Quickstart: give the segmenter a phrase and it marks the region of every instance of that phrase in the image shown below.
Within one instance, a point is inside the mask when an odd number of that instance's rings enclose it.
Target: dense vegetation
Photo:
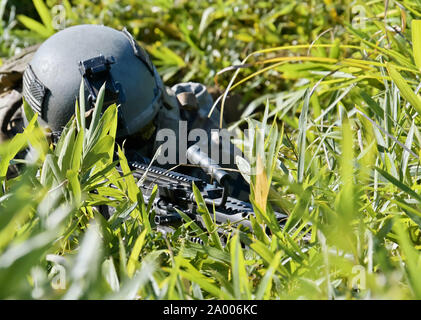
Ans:
[[[371,298],[408,299],[421,298],[421,280],[417,274],[420,267],[421,226],[420,113],[421,21],[421,2],[417,0],[371,1],[262,1],[258,0],[210,1],[131,0],[85,1],[33,0],[35,10],[21,7],[22,1],[0,0],[0,52],[6,58],[23,47],[41,41],[65,25],[85,23],[101,23],[118,28],[126,26],[147,49],[168,85],[182,81],[201,81],[220,93],[231,91],[238,96],[239,121],[231,121],[231,127],[241,139],[244,128],[255,129],[256,134],[239,145],[248,154],[261,159],[250,166],[264,168],[262,173],[250,176],[251,198],[256,214],[253,224],[254,235],[245,235],[233,230],[226,246],[222,246],[213,226],[201,231],[190,221],[167,239],[153,229],[151,208],[143,199],[129,173],[121,146],[115,146],[116,106],[109,107],[101,116],[99,106],[90,127],[86,128],[81,114],[85,106],[76,106],[77,116],[70,122],[56,147],[49,145],[29,108],[25,111],[32,120],[23,134],[0,146],[0,298],[48,298],[233,299],[352,299]],[[38,152],[18,178],[6,179],[7,168],[17,152],[29,144]],[[283,229],[271,221],[275,205],[290,215]],[[95,209],[100,203],[116,207],[117,213],[107,221]],[[123,178],[116,171],[111,157],[116,147],[119,151],[120,163],[126,174]],[[200,235],[205,245],[189,242],[188,235]],[[242,162],[240,168],[246,177],[250,169]],[[65,16],[57,17],[60,8],[65,8]],[[302,240],[305,233],[312,235],[309,241]],[[112,182],[118,189],[108,188]]]

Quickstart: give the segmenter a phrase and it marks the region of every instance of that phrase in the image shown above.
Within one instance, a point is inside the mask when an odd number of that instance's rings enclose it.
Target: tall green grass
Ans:
[[[202,31],[199,40],[181,25],[155,26],[167,47],[179,56],[166,64],[167,57],[162,57],[161,70],[167,77],[188,80],[188,69],[194,70],[210,57],[201,51],[214,30],[222,27],[221,36],[213,42],[238,52],[242,46],[225,35],[229,28],[224,22],[233,24],[240,41],[250,44],[253,50],[237,55],[227,52],[217,70],[217,79],[226,92],[244,92],[248,102],[243,111],[243,120],[230,125],[239,138],[236,144],[257,161],[249,166],[239,158],[239,168],[249,181],[255,216],[251,218],[254,234],[245,234],[229,226],[221,226],[230,234],[226,245],[221,245],[211,213],[202,202],[199,193],[195,197],[207,222],[203,230],[189,220],[167,239],[155,231],[149,203],[145,203],[129,171],[122,146],[115,146],[116,105],[103,110],[99,102],[89,128],[84,121],[84,97],[80,97],[75,116],[66,127],[56,148],[49,144],[30,109],[26,108],[27,118],[32,120],[24,132],[0,147],[0,298],[142,299],[421,299],[421,285],[417,272],[420,267],[420,149],[419,114],[421,103],[418,93],[421,61],[420,26],[421,6],[415,1],[396,1],[385,9],[384,2],[375,0],[368,3],[354,2],[366,10],[365,29],[350,23],[352,4],[346,1],[336,5],[328,1],[312,1],[291,4],[281,3],[275,13],[265,1],[253,2],[258,13],[251,13],[241,6],[235,11],[235,2],[210,4],[206,12],[198,10],[202,2],[189,3],[194,13],[186,21]],[[98,15],[112,25],[128,20],[138,36],[153,24],[149,18],[140,19],[116,9],[112,18]],[[29,145],[34,150],[21,175],[14,179],[6,179],[7,167],[19,150]],[[160,1],[158,13],[173,20],[182,9],[166,1]],[[120,8],[116,2],[106,8],[78,0],[74,12],[83,8],[93,13]],[[107,221],[97,210],[102,203],[116,208],[116,213]],[[274,220],[274,211],[280,208],[289,215],[282,228]],[[116,150],[124,176],[117,174],[112,156]],[[173,74],[167,69],[175,60],[184,65]],[[318,13],[311,22],[303,7]],[[213,74],[201,68],[200,81]],[[203,245],[189,241],[190,236],[201,237]],[[248,127],[255,134],[245,137],[242,129]],[[269,12],[276,16],[267,20]],[[223,94],[219,101],[225,106]],[[247,32],[254,27],[257,33]]]

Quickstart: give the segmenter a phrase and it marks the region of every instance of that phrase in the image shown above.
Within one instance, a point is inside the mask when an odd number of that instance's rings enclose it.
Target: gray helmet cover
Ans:
[[[96,25],[79,25],[62,30],[49,38],[38,49],[25,71],[23,85],[23,94],[26,100],[33,110],[38,113],[52,131],[61,131],[75,112],[75,103],[83,76],[80,64],[94,59],[98,65],[93,65],[89,72],[103,71],[107,68],[99,62],[107,62],[109,71],[105,73],[109,77],[100,78],[100,86],[105,82],[113,87],[117,96],[114,102],[120,105],[117,136],[123,136],[130,135],[140,130],[154,118],[160,108],[164,86],[147,53],[138,45],[134,39],[126,30],[120,31],[104,26]],[[92,93],[85,77],[85,98]],[[88,100],[87,109],[93,106],[93,102]]]

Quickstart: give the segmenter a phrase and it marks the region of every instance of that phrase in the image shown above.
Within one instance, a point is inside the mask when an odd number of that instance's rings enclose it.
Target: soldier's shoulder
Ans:
[[[31,60],[33,55],[36,51],[39,45],[36,45],[23,49],[20,53],[9,59],[4,61],[0,68],[0,93],[11,89],[15,89],[21,86],[21,82],[23,73],[26,67]]]
[[[213,104],[213,99],[209,92],[208,92],[207,88],[204,84],[195,82],[188,82],[184,83],[180,83],[175,85],[171,88],[174,92],[178,99],[181,105],[192,104],[196,104],[199,109],[210,109]],[[197,101],[192,101],[192,96]]]
[[[26,67],[31,60],[33,55],[39,46],[38,44],[24,49],[18,54],[3,62],[3,63],[0,67],[0,142],[7,140],[17,133],[22,131],[23,123],[19,112],[22,100],[22,77]]]
[[[3,63],[0,67],[0,73],[15,72],[23,73],[25,69],[27,64],[31,61],[33,55],[39,47],[41,45],[39,44],[22,49],[18,54],[4,61]]]

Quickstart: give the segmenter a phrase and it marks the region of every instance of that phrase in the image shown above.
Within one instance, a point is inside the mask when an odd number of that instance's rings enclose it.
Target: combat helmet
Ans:
[[[101,86],[106,83],[104,107],[116,102],[119,106],[117,136],[122,137],[138,132],[154,118],[160,108],[164,87],[162,82],[146,51],[139,46],[135,40],[127,30],[119,31],[106,26],[94,25],[80,25],[65,29],[52,36],[43,43],[36,52],[25,70],[23,78],[23,96],[33,110],[39,113],[42,122],[54,132],[60,132],[73,115],[75,108],[75,101],[78,96],[82,78],[84,82],[88,106],[93,107]]]

